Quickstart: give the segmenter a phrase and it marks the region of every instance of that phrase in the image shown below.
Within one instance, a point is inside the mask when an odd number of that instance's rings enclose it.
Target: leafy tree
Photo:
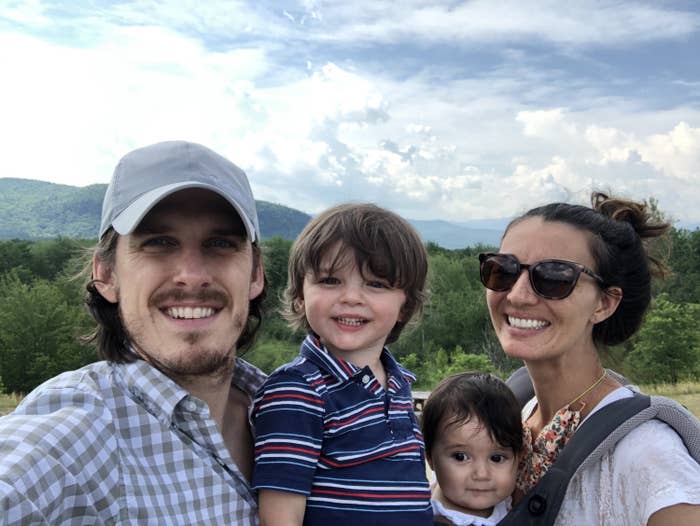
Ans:
[[[441,253],[430,257],[429,285],[430,297],[425,307],[423,316],[415,330],[407,332],[392,348],[398,358],[413,353],[425,361],[431,361],[430,355],[440,347],[447,349],[453,349],[459,346],[471,353],[481,353],[481,336],[485,327],[490,324],[486,308],[484,292],[478,277],[478,261],[473,257],[454,257],[446,253]]]
[[[16,240],[10,240],[0,241],[0,273],[4,273],[12,269],[26,264],[31,257],[30,249],[31,245],[30,241],[14,239]]]
[[[24,283],[15,275],[11,273],[0,279],[0,372],[7,391],[26,393],[45,380],[61,372],[79,367],[95,360],[95,354],[93,350],[77,342],[79,328],[85,327],[87,315],[79,302],[67,301],[62,291],[53,283],[43,280],[37,280],[31,284]]]
[[[494,368],[486,355],[480,355],[465,353],[461,347],[457,346],[453,351],[449,352],[442,348],[438,349],[429,360],[423,361],[415,354],[410,354],[402,360],[402,364],[414,373],[417,377],[416,388],[430,390],[441,380],[447,376],[463,371],[474,370],[485,372],[493,372]]]
[[[700,305],[678,304],[669,301],[667,296],[661,295],[655,299],[653,307],[649,313],[633,345],[633,349],[627,360],[627,364],[634,380],[643,383],[676,383],[682,379],[696,378],[700,370],[700,332],[697,327],[700,320]]]
[[[671,301],[678,303],[700,303],[700,229],[690,231],[683,229],[672,229],[669,235],[671,246],[668,263],[672,271],[671,275],[659,285],[660,292],[665,292]]]
[[[271,339],[267,339],[256,342],[255,346],[245,353],[244,359],[255,365],[268,374],[281,365],[289,362],[296,357],[299,351],[299,344]]]
[[[267,296],[264,303],[265,315],[261,331],[262,338],[268,338],[286,341],[295,341],[299,339],[288,326],[286,321],[282,319],[279,313],[283,292],[286,286],[289,254],[292,242],[280,237],[273,237],[262,242],[262,251],[266,277],[268,285],[267,290]]]
[[[31,248],[32,259],[31,260],[31,268],[35,276],[42,279],[53,280],[64,268],[69,261],[80,253],[82,249],[81,243],[76,240],[63,237],[60,237],[55,239],[35,242]]]

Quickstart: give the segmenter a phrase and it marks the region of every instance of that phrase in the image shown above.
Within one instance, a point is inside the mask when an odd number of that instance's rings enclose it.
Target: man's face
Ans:
[[[234,209],[219,195],[203,189],[189,189],[171,194],[151,210],[132,234],[118,237],[114,266],[95,260],[94,276],[104,282],[97,288],[107,301],[118,302],[123,323],[136,352],[172,377],[226,374],[233,365],[235,345],[247,321],[249,301],[259,295],[263,288],[263,274],[260,262],[254,267],[251,243],[247,240],[243,224]]]

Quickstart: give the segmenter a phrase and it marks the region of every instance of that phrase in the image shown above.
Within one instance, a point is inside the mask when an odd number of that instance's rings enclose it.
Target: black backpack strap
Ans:
[[[533,385],[526,366],[522,366],[512,373],[506,381],[506,383],[511,390],[515,395],[519,403],[521,408],[533,397],[535,396]]]
[[[570,480],[581,464],[596,448],[602,441],[624,422],[650,405],[650,397],[636,392],[633,397],[618,400],[600,409],[587,418],[561,452],[558,458],[542,478],[508,514],[503,520],[499,522],[499,526],[544,525],[553,525],[558,513]]]

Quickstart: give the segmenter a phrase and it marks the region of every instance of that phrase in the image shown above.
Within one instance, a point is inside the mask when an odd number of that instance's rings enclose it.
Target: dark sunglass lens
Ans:
[[[482,263],[481,272],[482,283],[488,288],[495,291],[502,291],[510,289],[518,279],[518,263],[515,258],[497,255],[487,257]]]
[[[570,294],[574,287],[579,273],[576,268],[565,262],[546,261],[538,264],[531,269],[534,288],[537,292],[543,296],[554,299],[564,298]]]

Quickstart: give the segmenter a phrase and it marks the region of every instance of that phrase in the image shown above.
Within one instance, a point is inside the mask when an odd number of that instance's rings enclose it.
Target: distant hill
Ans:
[[[99,226],[103,196],[107,188],[107,184],[97,184],[81,188],[33,180],[10,178],[0,178],[0,239],[41,239],[61,236],[65,237],[90,239],[96,237]],[[265,238],[277,236],[292,240],[309,220],[309,215],[288,207],[263,201],[256,201],[262,235]]]
[[[102,201],[107,185],[97,184],[85,187],[69,186],[34,180],[11,178],[0,178],[0,239],[41,239],[61,237],[92,239],[96,237],[100,218]],[[475,221],[476,228],[469,223],[456,224],[444,221],[417,221],[411,221],[424,240],[433,242],[445,248],[454,249],[480,244],[496,246],[499,241],[505,221],[481,224]],[[285,206],[264,201],[256,201],[263,239],[277,236],[293,240],[312,217],[308,214]]]
[[[477,228],[468,226],[464,223],[453,223],[440,220],[423,221],[419,220],[410,220],[411,223],[421,235],[425,241],[431,241],[444,248],[451,249],[458,249],[477,245],[477,244],[494,247],[499,245],[503,229],[501,228]]]

